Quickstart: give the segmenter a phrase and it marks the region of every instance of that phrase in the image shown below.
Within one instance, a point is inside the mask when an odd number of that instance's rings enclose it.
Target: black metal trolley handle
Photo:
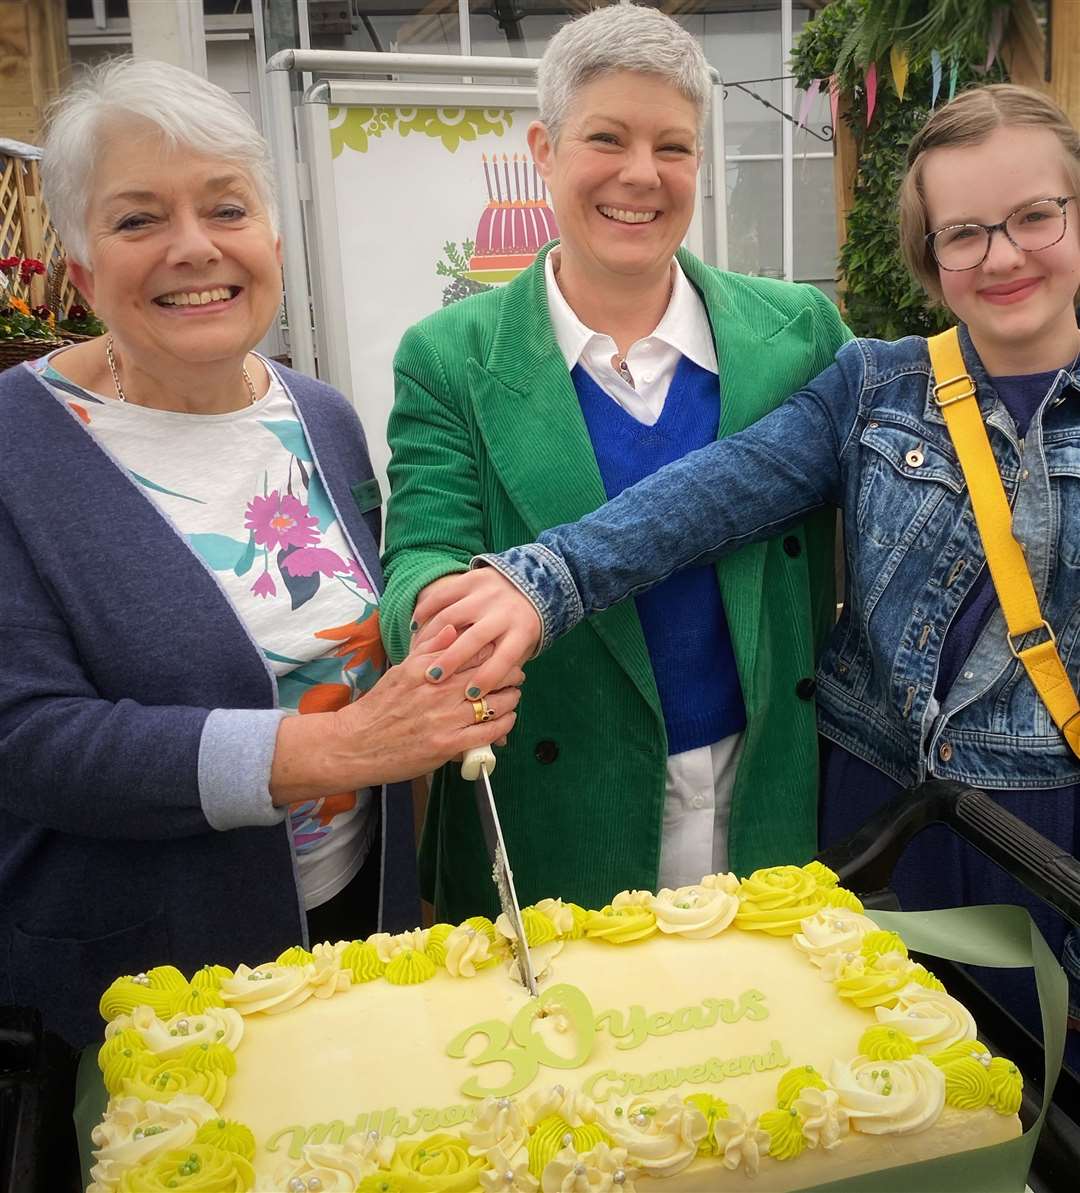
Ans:
[[[1080,862],[1051,842],[976,787],[944,780],[930,780],[899,794],[845,840],[819,854],[818,859],[838,873],[841,883],[867,892],[887,889],[895,865],[910,840],[929,824],[944,823],[990,859],[1001,866],[1072,923],[1080,926]]]

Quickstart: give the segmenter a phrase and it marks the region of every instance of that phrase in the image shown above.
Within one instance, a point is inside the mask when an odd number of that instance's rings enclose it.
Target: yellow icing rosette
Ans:
[[[445,967],[446,961],[446,943],[447,939],[455,929],[455,926],[447,923],[436,923],[428,931],[426,951],[428,956],[439,966]]]
[[[384,977],[387,982],[398,985],[416,985],[431,979],[437,973],[437,966],[426,953],[413,949],[405,948],[396,954],[386,966]]]
[[[314,962],[314,954],[301,946],[297,945],[285,950],[276,959],[275,964],[291,966],[303,966]]]
[[[203,1124],[198,1130],[195,1136],[195,1142],[205,1144],[240,1156],[249,1161],[254,1162],[256,1143],[253,1132],[242,1123],[221,1118],[215,1118]]]
[[[995,1057],[991,1060],[988,1072],[991,1090],[990,1104],[999,1115],[1012,1115],[1018,1113],[1022,1100],[1023,1078],[1018,1068],[1010,1061],[1003,1057]]]
[[[816,914],[824,904],[823,892],[813,875],[802,868],[793,866],[777,866],[756,871],[748,878],[743,880],[739,887],[740,907],[734,921],[736,927],[752,931],[762,931],[770,935],[789,936],[799,932],[802,921]]]
[[[631,906],[615,907],[609,904],[601,911],[590,911],[586,913],[585,932],[587,938],[607,941],[613,944],[624,944],[647,938],[657,931],[656,916],[651,909],[641,906]]]
[[[859,898],[852,892],[845,888],[837,886],[832,888],[820,889],[824,905],[853,911],[861,914],[864,910],[864,906]]]
[[[908,986],[910,973],[914,963],[894,954],[888,954],[870,963],[860,956],[852,962],[842,966],[835,982],[835,989],[840,996],[848,999],[861,1008],[881,1007],[892,1008],[896,1006],[902,990]]]
[[[167,1018],[187,1008],[185,1001],[191,990],[190,985],[181,972],[172,966],[158,966],[144,973],[120,977],[111,984],[102,996],[99,1006],[100,1013],[107,1022],[122,1014],[130,1014],[139,1006],[149,1006],[160,1018]]]
[[[354,981],[360,983],[367,982],[383,976],[386,966],[380,958],[374,945],[361,941],[353,941],[344,948],[341,960],[342,967],[350,972]]]
[[[251,1162],[239,1154],[200,1143],[193,1143],[188,1146],[171,1150],[152,1160],[133,1166],[121,1175],[116,1193],[166,1193],[170,1190],[180,1190],[189,1193],[247,1193],[254,1188],[255,1174]]]
[[[881,1024],[866,1029],[859,1041],[859,1053],[873,1060],[898,1060],[905,1059],[918,1053],[918,1048],[909,1036],[893,1027]]]
[[[698,1110],[706,1119],[708,1130],[698,1146],[698,1156],[711,1156],[719,1154],[718,1146],[713,1133],[716,1122],[726,1119],[729,1113],[728,1103],[707,1093],[695,1093],[684,1098],[684,1102]]]
[[[805,1088],[826,1089],[826,1082],[812,1065],[804,1065],[790,1069],[780,1078],[777,1088],[778,1107],[782,1110],[788,1110]]]
[[[548,1164],[565,1148],[571,1148],[578,1153],[590,1151],[599,1141],[610,1145],[612,1140],[597,1123],[583,1123],[573,1128],[561,1115],[548,1115],[538,1121],[527,1142],[528,1164],[529,1171],[539,1180]]]
[[[388,1175],[392,1189],[398,1189],[405,1193],[472,1193],[479,1185],[478,1174],[488,1166],[485,1158],[472,1156],[463,1138],[447,1134],[437,1134],[415,1143],[398,1143],[389,1167]],[[375,1182],[371,1187],[377,1189],[380,1173],[367,1179]]]
[[[801,868],[812,877],[819,887],[827,888],[837,888],[839,881],[839,876],[831,869],[815,859]]]
[[[903,957],[908,957],[908,949],[899,934],[890,931],[878,930],[869,932],[862,940],[860,948],[861,955],[869,961],[874,962],[886,954],[895,953]]]
[[[807,1145],[807,1141],[803,1134],[803,1120],[794,1107],[764,1112],[758,1117],[758,1127],[769,1135],[768,1156],[781,1161],[794,1159],[804,1151]]]
[[[221,1044],[192,1046],[178,1057],[158,1059],[147,1052],[148,1061],[139,1066],[134,1074],[123,1078],[118,1092],[148,1100],[167,1101],[179,1093],[193,1094],[203,1098],[216,1108],[220,1107],[225,1095],[228,1077],[236,1072],[235,1056]]]
[[[462,922],[461,927],[467,928],[471,928],[478,932],[482,932],[487,935],[492,944],[496,943],[497,934],[493,921],[482,915],[478,915],[469,918]]]

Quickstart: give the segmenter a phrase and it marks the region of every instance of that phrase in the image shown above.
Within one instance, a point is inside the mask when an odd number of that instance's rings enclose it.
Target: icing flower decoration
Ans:
[[[811,1064],[792,1068],[782,1076],[778,1083],[777,1089],[778,1107],[783,1110],[789,1109],[802,1091],[807,1088],[826,1089],[826,1082]]]
[[[532,906],[522,910],[522,921],[527,943],[532,949],[555,941],[559,935],[551,918]],[[496,932],[508,941],[516,941],[516,934],[505,914],[500,914],[495,923]]]
[[[924,1130],[938,1120],[945,1103],[945,1080],[942,1072],[922,1055],[903,1060],[878,1062],[861,1055],[849,1064],[834,1060],[831,1073],[831,1083],[849,1117],[852,1130],[867,1134],[909,1134]]]
[[[210,1007],[196,1014],[177,1014],[166,1020],[160,1019],[148,1005],[135,1008],[131,1015],[120,1015],[106,1026],[105,1035],[107,1044],[129,1030],[135,1032],[143,1048],[159,1057],[178,1055],[191,1045],[205,1043],[221,1043],[235,1053],[243,1036],[244,1030],[243,1019],[235,1010],[219,1007]],[[104,1046],[99,1053],[99,1064],[105,1064],[114,1050]],[[130,1047],[133,1037],[125,1037],[123,1044]]]
[[[898,933],[878,929],[869,933],[863,937],[859,951],[863,957],[872,962],[886,955],[895,954],[906,958],[909,950]]]
[[[471,978],[494,961],[493,947],[487,934],[463,925],[452,930],[445,940],[444,951],[444,963],[448,973],[455,977]]]
[[[700,1111],[706,1120],[707,1132],[698,1145],[698,1156],[710,1156],[718,1154],[713,1132],[716,1121],[728,1117],[729,1109],[727,1102],[705,1093],[697,1093],[687,1096],[683,1101]]]
[[[427,929],[427,938],[426,951],[429,957],[438,965],[445,966],[446,962],[446,941],[455,930],[455,926],[447,923],[438,923]]]
[[[486,1193],[536,1193],[539,1189],[539,1182],[530,1172],[527,1163],[523,1160],[514,1163],[500,1149],[496,1148],[487,1153],[487,1161],[491,1168],[479,1172],[478,1177],[481,1189]]]
[[[301,1159],[286,1162],[276,1171],[274,1188],[285,1191],[320,1190],[324,1193],[352,1193],[365,1178],[380,1173],[380,1168],[390,1167],[395,1149],[395,1140],[391,1137],[382,1137],[377,1132],[352,1134],[342,1143],[307,1144],[303,1147]]]
[[[859,1041],[859,1052],[873,1060],[894,1060],[905,1059],[916,1054],[918,1050],[911,1038],[905,1033],[884,1023],[866,1029]]]
[[[374,947],[381,961],[386,965],[404,950],[422,953],[426,952],[427,932],[421,928],[396,934],[376,933],[368,938],[368,943]]]
[[[943,991],[933,990],[915,983],[909,983],[900,990],[894,1008],[877,1007],[875,1013],[879,1023],[892,1027],[909,1036],[921,1052],[933,1054],[957,1042],[974,1039],[976,1035],[975,1021],[966,1007]]]
[[[802,1121],[802,1132],[810,1148],[822,1147],[825,1151],[834,1148],[849,1130],[848,1113],[840,1103],[839,1095],[834,1090],[826,1088],[805,1087],[792,1104]]]
[[[634,1182],[639,1174],[637,1169],[629,1165],[625,1148],[612,1148],[602,1142],[586,1153],[579,1155],[570,1148],[565,1149],[547,1165],[542,1176],[541,1187],[543,1193],[620,1193],[634,1193],[636,1187]]]
[[[601,939],[614,944],[623,944],[646,938],[657,931],[656,914],[649,908],[639,905],[626,904],[618,907],[614,903],[599,911],[589,911],[586,916],[585,933],[588,938]]]
[[[580,934],[583,935],[584,911],[574,903],[565,902],[561,899],[543,899],[535,905],[535,910],[548,918],[559,936],[568,939],[577,939],[581,937],[576,934],[580,928]]]
[[[709,1130],[708,1120],[698,1107],[673,1094],[659,1106],[646,1095],[640,1095],[618,1107],[624,1112],[606,1120],[614,1145],[624,1148],[644,1173],[651,1177],[668,1177],[687,1167],[698,1154],[699,1147]]]
[[[112,1098],[102,1122],[94,1127],[91,1136],[95,1148],[89,1193],[104,1193],[115,1189],[123,1172],[133,1165],[146,1162],[166,1151],[185,1146],[195,1140],[197,1132],[203,1124],[217,1119],[217,1112],[204,1098],[180,1093],[168,1102],[147,1101],[134,1097]]]
[[[597,1109],[595,1103],[583,1094],[567,1090],[562,1084],[557,1084],[547,1091],[534,1091],[525,1098],[522,1108],[526,1121],[532,1129],[549,1116],[560,1116],[571,1128],[597,1121]]]
[[[831,869],[819,861],[815,860],[802,867],[805,873],[811,876],[820,888],[836,888],[839,882],[839,876]]]
[[[266,496],[255,495],[248,504],[244,527],[253,533],[255,544],[271,551],[290,547],[303,548],[313,545],[319,539],[318,520],[310,512],[308,507],[292,494],[282,495],[277,489]]]
[[[758,1171],[761,1157],[769,1153],[770,1139],[768,1133],[760,1129],[756,1119],[748,1121],[742,1108],[736,1105],[730,1105],[728,1117],[716,1121],[713,1131],[717,1154],[723,1156],[723,1166],[732,1171],[742,1169],[747,1176],[755,1176]]]
[[[120,1177],[116,1193],[164,1193],[168,1190],[187,1190],[191,1193],[247,1193],[254,1187],[255,1173],[251,1163],[240,1155],[203,1144],[194,1144],[171,1150],[152,1160],[131,1167]]]
[[[179,970],[172,966],[158,966],[144,973],[119,978],[111,984],[102,996],[99,1006],[100,1013],[107,1022],[122,1014],[131,1014],[137,1006],[144,1005],[151,1007],[155,1013],[162,1017],[168,1017],[184,1009],[183,1003],[190,990],[190,985]]]
[[[404,947],[388,962],[384,975],[386,981],[396,985],[415,985],[431,979],[437,973],[437,966],[425,953]]]
[[[521,1109],[509,1098],[490,1098],[481,1103],[475,1118],[462,1132],[471,1155],[485,1155],[497,1149],[507,1162],[505,1166],[519,1159],[518,1153],[525,1145],[529,1135],[529,1129]]]
[[[426,1193],[472,1193],[478,1186],[478,1174],[488,1166],[485,1159],[471,1155],[464,1141],[460,1137],[447,1134],[436,1134],[418,1142],[406,1143],[399,1141],[389,1168],[390,1179],[397,1177],[404,1188],[416,1189],[419,1184],[417,1177],[423,1178],[422,1186]]]
[[[804,1133],[804,1123],[799,1113],[793,1106],[787,1109],[777,1109],[763,1113],[759,1116],[758,1124],[769,1136],[769,1156],[781,1161],[794,1159],[804,1151],[807,1145]]]
[[[844,887],[834,887],[821,889],[824,905],[830,907],[835,907],[852,911],[861,914],[865,910],[861,901],[854,893]]]
[[[530,1172],[540,1180],[548,1166],[562,1150],[569,1149],[575,1153],[588,1151],[601,1142],[610,1142],[609,1138],[598,1124],[593,1122],[572,1126],[563,1115],[553,1114],[541,1119],[536,1125],[527,1142],[528,1166]]]
[[[853,957],[860,952],[863,939],[869,934],[877,931],[877,925],[867,917],[841,909],[827,908],[801,921],[798,932],[793,935],[792,942],[816,966],[821,967],[827,958],[837,953],[852,953]]]
[[[673,889],[664,888],[656,894],[652,907],[661,933],[678,935],[691,939],[706,939],[717,935],[731,924],[739,908],[738,896],[718,888],[710,888],[703,885],[692,885]]]
[[[276,964],[297,966],[301,967],[306,964],[313,962],[314,956],[310,951],[300,946],[294,946],[281,953],[276,959]]]
[[[824,904],[822,892],[814,877],[801,868],[793,866],[778,866],[756,871],[739,885],[741,905],[734,922],[741,929],[763,931],[770,935],[789,936],[799,931],[802,921],[818,913]]]
[[[998,1114],[1009,1115],[1018,1113],[1022,1101],[1023,1077],[1016,1065],[1002,1057],[993,1057],[989,1067],[989,1075],[991,1090],[991,1105]]]
[[[147,1059],[140,1063],[133,1074],[123,1076],[119,1081],[119,1093],[149,1100],[167,1101],[182,1093],[197,1095],[216,1107],[220,1107],[226,1092],[228,1078],[236,1073],[236,1061],[234,1055],[226,1048],[218,1044],[203,1044],[190,1047],[177,1057],[157,1058],[148,1052],[142,1055]],[[108,1067],[103,1072],[107,1089],[113,1076]]]
[[[223,980],[221,986],[221,996],[226,1005],[234,1007],[242,1016],[262,1012],[270,1014],[282,1013],[300,1005],[310,997],[312,990],[309,981],[311,966],[280,965],[273,963],[253,969],[241,963],[231,978]]]
[[[242,1156],[249,1161],[255,1160],[256,1142],[253,1132],[244,1124],[231,1120],[216,1117],[201,1126],[195,1136],[196,1143],[201,1143]]]
[[[841,967],[835,981],[836,992],[842,997],[850,999],[855,1005],[863,1008],[896,1006],[901,990],[910,984],[910,975],[914,965],[907,957],[895,952],[889,952],[870,961],[860,955],[850,962],[846,961]]]
[[[370,981],[382,976],[385,972],[386,964],[381,959],[375,946],[369,942],[353,941],[346,946],[342,953],[341,963],[351,974],[353,981],[359,983]]]

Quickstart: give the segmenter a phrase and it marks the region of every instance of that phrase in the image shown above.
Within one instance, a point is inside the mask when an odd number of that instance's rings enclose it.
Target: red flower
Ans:
[[[21,258],[17,256],[0,258],[0,272],[9,273],[18,268],[21,263]]]
[[[44,264],[40,260],[29,258],[22,260],[19,270],[20,279],[24,282],[28,282],[34,275],[41,275],[46,272]]]
[[[36,317],[43,320],[47,320],[51,313],[47,305],[40,305],[32,308],[31,313]]]
[[[88,312],[86,308],[79,304],[73,304],[68,311],[68,318],[72,320],[79,321],[84,320],[87,316]]]

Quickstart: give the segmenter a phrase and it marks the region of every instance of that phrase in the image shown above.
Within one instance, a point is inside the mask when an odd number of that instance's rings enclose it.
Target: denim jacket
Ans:
[[[944,635],[986,561],[962,473],[941,413],[935,406],[926,340],[911,336],[899,341],[853,340],[839,350],[835,363],[787,402],[743,432],[694,452],[633,487],[579,522],[544,532],[536,543],[474,560],[496,566],[532,600],[543,621],[542,647],[581,619],[655,584],[678,568],[719,556],[745,543],[775,535],[824,504],[840,508],[845,524],[846,602],[817,670],[820,732],[905,785],[933,776],[999,789],[1045,789],[1080,783],[1080,767],[1009,647],[1000,608],[990,617],[952,687],[939,703],[934,694]],[[1013,533],[1023,545],[1041,606],[1075,686],[1080,672],[1080,371],[1060,370],[1021,441],[962,326],[961,344],[1013,514]]]

